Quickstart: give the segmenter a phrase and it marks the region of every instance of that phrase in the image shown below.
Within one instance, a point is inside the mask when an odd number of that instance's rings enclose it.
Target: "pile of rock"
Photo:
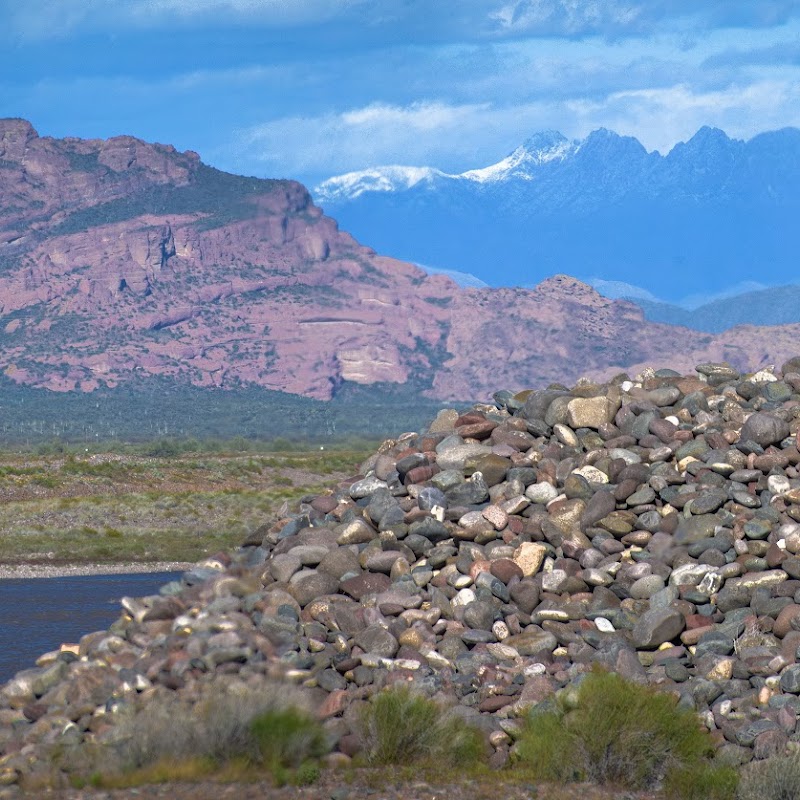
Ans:
[[[362,468],[363,474],[328,494],[306,498],[297,514],[256,531],[238,551],[204,562],[153,597],[123,600],[123,614],[108,632],[89,634],[75,647],[42,657],[39,667],[21,672],[0,691],[0,781],[15,782],[56,744],[112,740],[117,710],[154,701],[166,691],[194,699],[219,680],[257,684],[276,677],[308,687],[342,758],[355,753],[354,710],[379,688],[398,680],[455,705],[464,717],[485,730],[497,764],[504,764],[521,716],[598,663],[630,679],[663,687],[699,713],[730,763],[765,758],[800,738],[800,451],[800,362],[799,358],[745,377],[726,364],[702,364],[692,378],[665,369],[610,382],[495,395],[495,404],[441,412],[427,431],[386,443]]]

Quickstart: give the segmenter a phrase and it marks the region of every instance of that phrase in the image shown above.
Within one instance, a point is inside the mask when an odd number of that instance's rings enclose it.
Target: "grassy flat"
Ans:
[[[357,465],[370,453],[368,449],[258,454],[238,453],[191,454],[160,457],[133,454],[103,453],[40,456],[0,453],[0,564],[109,564],[125,562],[195,561],[220,550],[238,546],[250,531],[275,518],[283,503],[292,504],[304,495],[319,492],[357,471]]]

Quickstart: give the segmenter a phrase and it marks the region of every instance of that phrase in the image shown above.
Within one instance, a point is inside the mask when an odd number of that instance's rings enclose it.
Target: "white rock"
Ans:
[[[540,663],[536,662],[537,663],[532,663],[526,666],[523,670],[526,677],[532,677],[542,675],[547,672],[547,668],[545,664]]]
[[[573,473],[580,475],[586,479],[589,483],[605,484],[609,483],[609,476],[601,470],[591,465],[586,465],[577,469],[573,470]]]
[[[472,511],[463,515],[458,521],[460,527],[468,529],[480,524],[483,520],[483,516],[481,511]]]
[[[765,383],[774,382],[778,380],[776,376],[773,373],[774,366],[770,366],[759,371],[752,375],[749,380],[754,383]]]
[[[558,423],[553,426],[553,432],[558,440],[563,444],[569,447],[578,447],[580,442],[573,430],[564,424]]]
[[[505,639],[509,637],[510,633],[508,627],[506,623],[500,620],[499,620],[494,623],[492,627],[492,631],[498,640],[502,642]]]
[[[677,586],[684,585],[697,586],[707,573],[715,569],[709,565],[689,563],[680,566],[674,569],[671,574],[669,580],[669,584]]]
[[[768,490],[774,495],[781,495],[787,493],[791,488],[790,480],[783,475],[770,475],[767,480]]]
[[[451,601],[451,606],[464,606],[476,600],[476,594],[471,588],[463,588],[455,595]]]
[[[698,584],[698,590],[709,596],[719,591],[723,582],[722,576],[717,572],[709,571]]]

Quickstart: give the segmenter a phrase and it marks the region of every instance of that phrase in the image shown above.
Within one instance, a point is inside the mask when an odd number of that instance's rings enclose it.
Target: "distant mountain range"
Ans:
[[[752,325],[761,326],[790,324],[800,321],[800,285],[788,285],[748,292],[715,300],[690,310],[674,305],[642,298],[630,298],[643,309],[646,318],[651,321],[683,326],[712,333],[718,333],[739,325]]]
[[[729,138],[722,130],[703,127],[688,141],[677,145],[666,155],[648,151],[636,140],[601,128],[580,141],[571,141],[555,131],[537,134],[496,164],[454,175],[429,167],[387,166],[333,177],[314,188],[313,197],[353,235],[382,253],[443,269],[469,273],[493,285],[534,285],[550,274],[597,275],[635,285],[671,303],[689,294],[715,295],[728,286],[756,278],[766,284],[788,284],[796,280],[800,242],[800,130],[792,128],[759,134],[747,142]]]
[[[27,120],[0,120],[0,406],[9,402],[8,383],[60,392],[102,393],[156,387],[147,397],[201,388],[250,391],[251,408],[263,389],[324,400],[354,398],[354,410],[369,391],[391,398],[450,400],[486,399],[498,388],[520,389],[574,381],[583,375],[601,378],[651,365],[687,370],[702,362],[726,360],[744,371],[782,361],[800,351],[800,324],[736,329],[715,335],[648,320],[634,302],[604,298],[590,286],[564,274],[551,276],[529,288],[460,287],[446,275],[428,275],[415,265],[380,255],[359,243],[313,203],[308,191],[297,182],[250,178],[223,173],[202,163],[198,155],[124,136],[103,140],[41,138]],[[550,162],[544,154],[532,160],[542,168],[587,151],[553,137]],[[681,297],[695,288],[691,280],[674,286]],[[524,158],[514,158],[508,170],[520,169]],[[602,136],[616,147],[618,137]]]

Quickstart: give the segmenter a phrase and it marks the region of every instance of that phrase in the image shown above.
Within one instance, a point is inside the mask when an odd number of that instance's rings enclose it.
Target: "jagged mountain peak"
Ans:
[[[665,155],[648,149],[634,137],[601,127],[580,140],[572,140],[553,130],[535,134],[497,163],[455,175],[438,172],[435,180],[392,193],[365,192],[355,204],[345,190],[333,199],[330,206],[344,228],[383,252],[442,268],[466,271],[501,285],[530,285],[549,272],[586,274],[589,269],[615,280],[640,285],[659,296],[681,297],[680,281],[689,280],[697,292],[715,293],[724,281],[746,281],[768,264],[778,280],[791,281],[796,275],[798,184],[800,177],[800,130],[791,129],[761,134],[747,141],[731,137],[721,129],[705,126]],[[670,275],[670,289],[662,290],[664,275]]]
[[[319,202],[332,202],[353,200],[367,193],[381,193],[404,192],[412,189],[431,188],[441,184],[451,183],[483,185],[498,183],[513,179],[530,180],[537,166],[550,162],[566,160],[578,150],[581,143],[569,140],[558,131],[549,130],[535,134],[500,161],[487,166],[468,170],[460,173],[448,173],[429,166],[388,165],[375,167],[334,176],[315,186],[313,193]]]
[[[567,142],[567,138],[559,131],[553,129],[549,129],[534,133],[524,141],[522,147],[531,153],[550,150]]]
[[[694,159],[713,154],[727,153],[737,151],[745,145],[743,141],[731,138],[721,129],[709,126],[703,126],[691,137],[685,142],[678,142],[670,151],[666,158],[671,161],[680,160]]]
[[[649,153],[639,140],[632,136],[622,135],[605,128],[600,128],[591,132],[580,144],[576,152],[580,153],[582,158],[597,155],[605,158],[610,157],[622,158],[631,157],[646,157]]]

